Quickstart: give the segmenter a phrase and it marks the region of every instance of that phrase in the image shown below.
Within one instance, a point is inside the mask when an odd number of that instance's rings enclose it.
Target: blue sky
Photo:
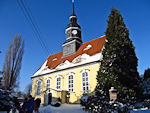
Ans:
[[[75,12],[78,18],[78,22],[81,27],[82,31],[82,37],[83,43],[99,37],[105,35],[105,31],[107,26],[107,20],[109,15],[112,8],[117,8],[121,13],[124,19],[124,21],[130,33],[130,37],[136,49],[136,54],[138,58],[138,70],[140,74],[143,74],[145,69],[150,67],[150,34],[150,0],[75,0]],[[19,80],[20,82],[20,89],[23,91],[28,84],[31,83],[31,76],[41,65],[47,58],[48,56],[43,49],[40,44],[36,36],[33,31],[31,26],[23,14],[16,0],[0,0],[0,49],[2,52],[0,55],[0,70],[2,70],[3,65],[5,57],[5,54],[9,46],[9,42],[13,40],[15,34],[20,34],[25,42],[25,50],[23,58],[22,67]],[[49,49],[49,55],[56,53],[62,50],[61,44],[65,41],[65,30],[69,22],[69,18],[72,13],[72,0],[25,0],[25,2],[29,7],[36,22],[40,30],[41,35],[46,44]]]

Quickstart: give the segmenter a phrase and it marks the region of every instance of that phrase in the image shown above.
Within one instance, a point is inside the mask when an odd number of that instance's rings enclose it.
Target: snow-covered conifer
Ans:
[[[97,79],[98,85],[97,83],[96,91],[102,90],[107,93],[106,94],[108,97],[109,93],[108,91],[111,87],[115,87],[116,88],[118,92],[125,94],[130,94],[134,96],[136,93],[137,91],[139,94],[139,83],[138,78],[139,80],[139,75],[137,69],[137,64],[138,60],[135,53],[135,48],[132,43],[132,42],[129,37],[129,32],[125,25],[123,21],[123,19],[119,11],[118,10],[113,8],[110,13],[108,21],[108,25],[105,34],[106,32],[107,41],[104,46],[105,48],[102,52],[103,58],[101,62],[101,64],[100,69],[98,73]]]

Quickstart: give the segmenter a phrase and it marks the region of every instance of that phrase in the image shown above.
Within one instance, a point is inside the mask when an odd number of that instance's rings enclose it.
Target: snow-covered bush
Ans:
[[[61,103],[60,101],[55,101],[57,102],[51,102],[51,105],[57,107],[58,107],[62,104]]]
[[[146,99],[142,102],[142,106],[145,108],[146,107],[150,109],[150,99]]]
[[[150,78],[146,79],[146,80],[142,78],[141,79],[141,83],[143,90],[143,94],[145,98],[150,98]]]
[[[141,101],[139,102],[140,104],[140,106],[145,107],[146,107],[150,108],[150,78],[146,77],[142,76],[144,77],[141,77],[140,85],[143,90],[143,95],[141,97]],[[148,75],[147,74],[147,76],[148,76]]]
[[[13,105],[11,93],[10,91],[2,89],[0,89],[0,111],[4,110],[2,111],[8,111],[10,108],[11,110],[11,108]]]
[[[84,110],[87,110],[93,113],[130,113],[129,106],[128,104],[123,104],[116,101],[112,102],[107,101],[103,100],[105,97],[89,96],[85,96],[85,97],[83,96],[81,99],[82,103],[80,104],[82,105]],[[83,99],[84,97],[85,99]]]
[[[61,99],[59,98],[57,98],[57,101],[53,102],[51,102],[51,105],[57,107],[61,106]]]
[[[80,103],[83,107],[85,104],[86,103],[87,103],[89,96],[85,94],[81,97],[80,102]]]

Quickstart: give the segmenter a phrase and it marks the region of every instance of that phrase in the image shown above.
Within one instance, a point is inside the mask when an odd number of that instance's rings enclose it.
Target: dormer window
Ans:
[[[83,60],[80,58],[78,58],[74,60],[73,63],[75,64],[81,62]]]
[[[88,46],[85,47],[87,48],[84,48],[84,51],[89,49],[93,46],[92,45],[88,45]]]
[[[48,66],[47,66],[42,70],[44,71],[48,69]]]
[[[51,61],[53,61],[57,60],[57,58],[55,58]]]

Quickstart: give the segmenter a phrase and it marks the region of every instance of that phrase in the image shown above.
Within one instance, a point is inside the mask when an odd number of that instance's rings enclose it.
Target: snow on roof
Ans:
[[[48,61],[46,65],[47,65],[49,69],[55,69],[59,64],[63,63],[67,60],[70,62],[72,62],[75,57],[76,59],[76,57],[85,53],[88,55],[92,56],[93,55],[97,53],[100,53],[104,45],[106,37],[104,36],[98,38],[85,43],[83,43],[77,51],[76,54],[73,54],[69,56],[63,57],[62,56],[62,52],[57,53],[53,55],[49,56],[48,60],[47,58]],[[56,60],[52,60],[52,59],[56,58],[58,59]],[[86,50],[84,49],[88,47],[90,49],[86,49]]]
[[[47,73],[54,72],[54,71],[63,69],[76,66],[79,65],[85,64],[87,63],[96,61],[101,60],[102,56],[101,52],[103,48],[106,38],[107,37],[103,36],[101,37],[100,37],[96,39],[92,40],[82,44],[75,54],[73,54],[69,56],[64,57],[62,56],[62,52],[57,53],[50,56],[49,56],[47,60],[40,68],[32,77],[35,76]]]

